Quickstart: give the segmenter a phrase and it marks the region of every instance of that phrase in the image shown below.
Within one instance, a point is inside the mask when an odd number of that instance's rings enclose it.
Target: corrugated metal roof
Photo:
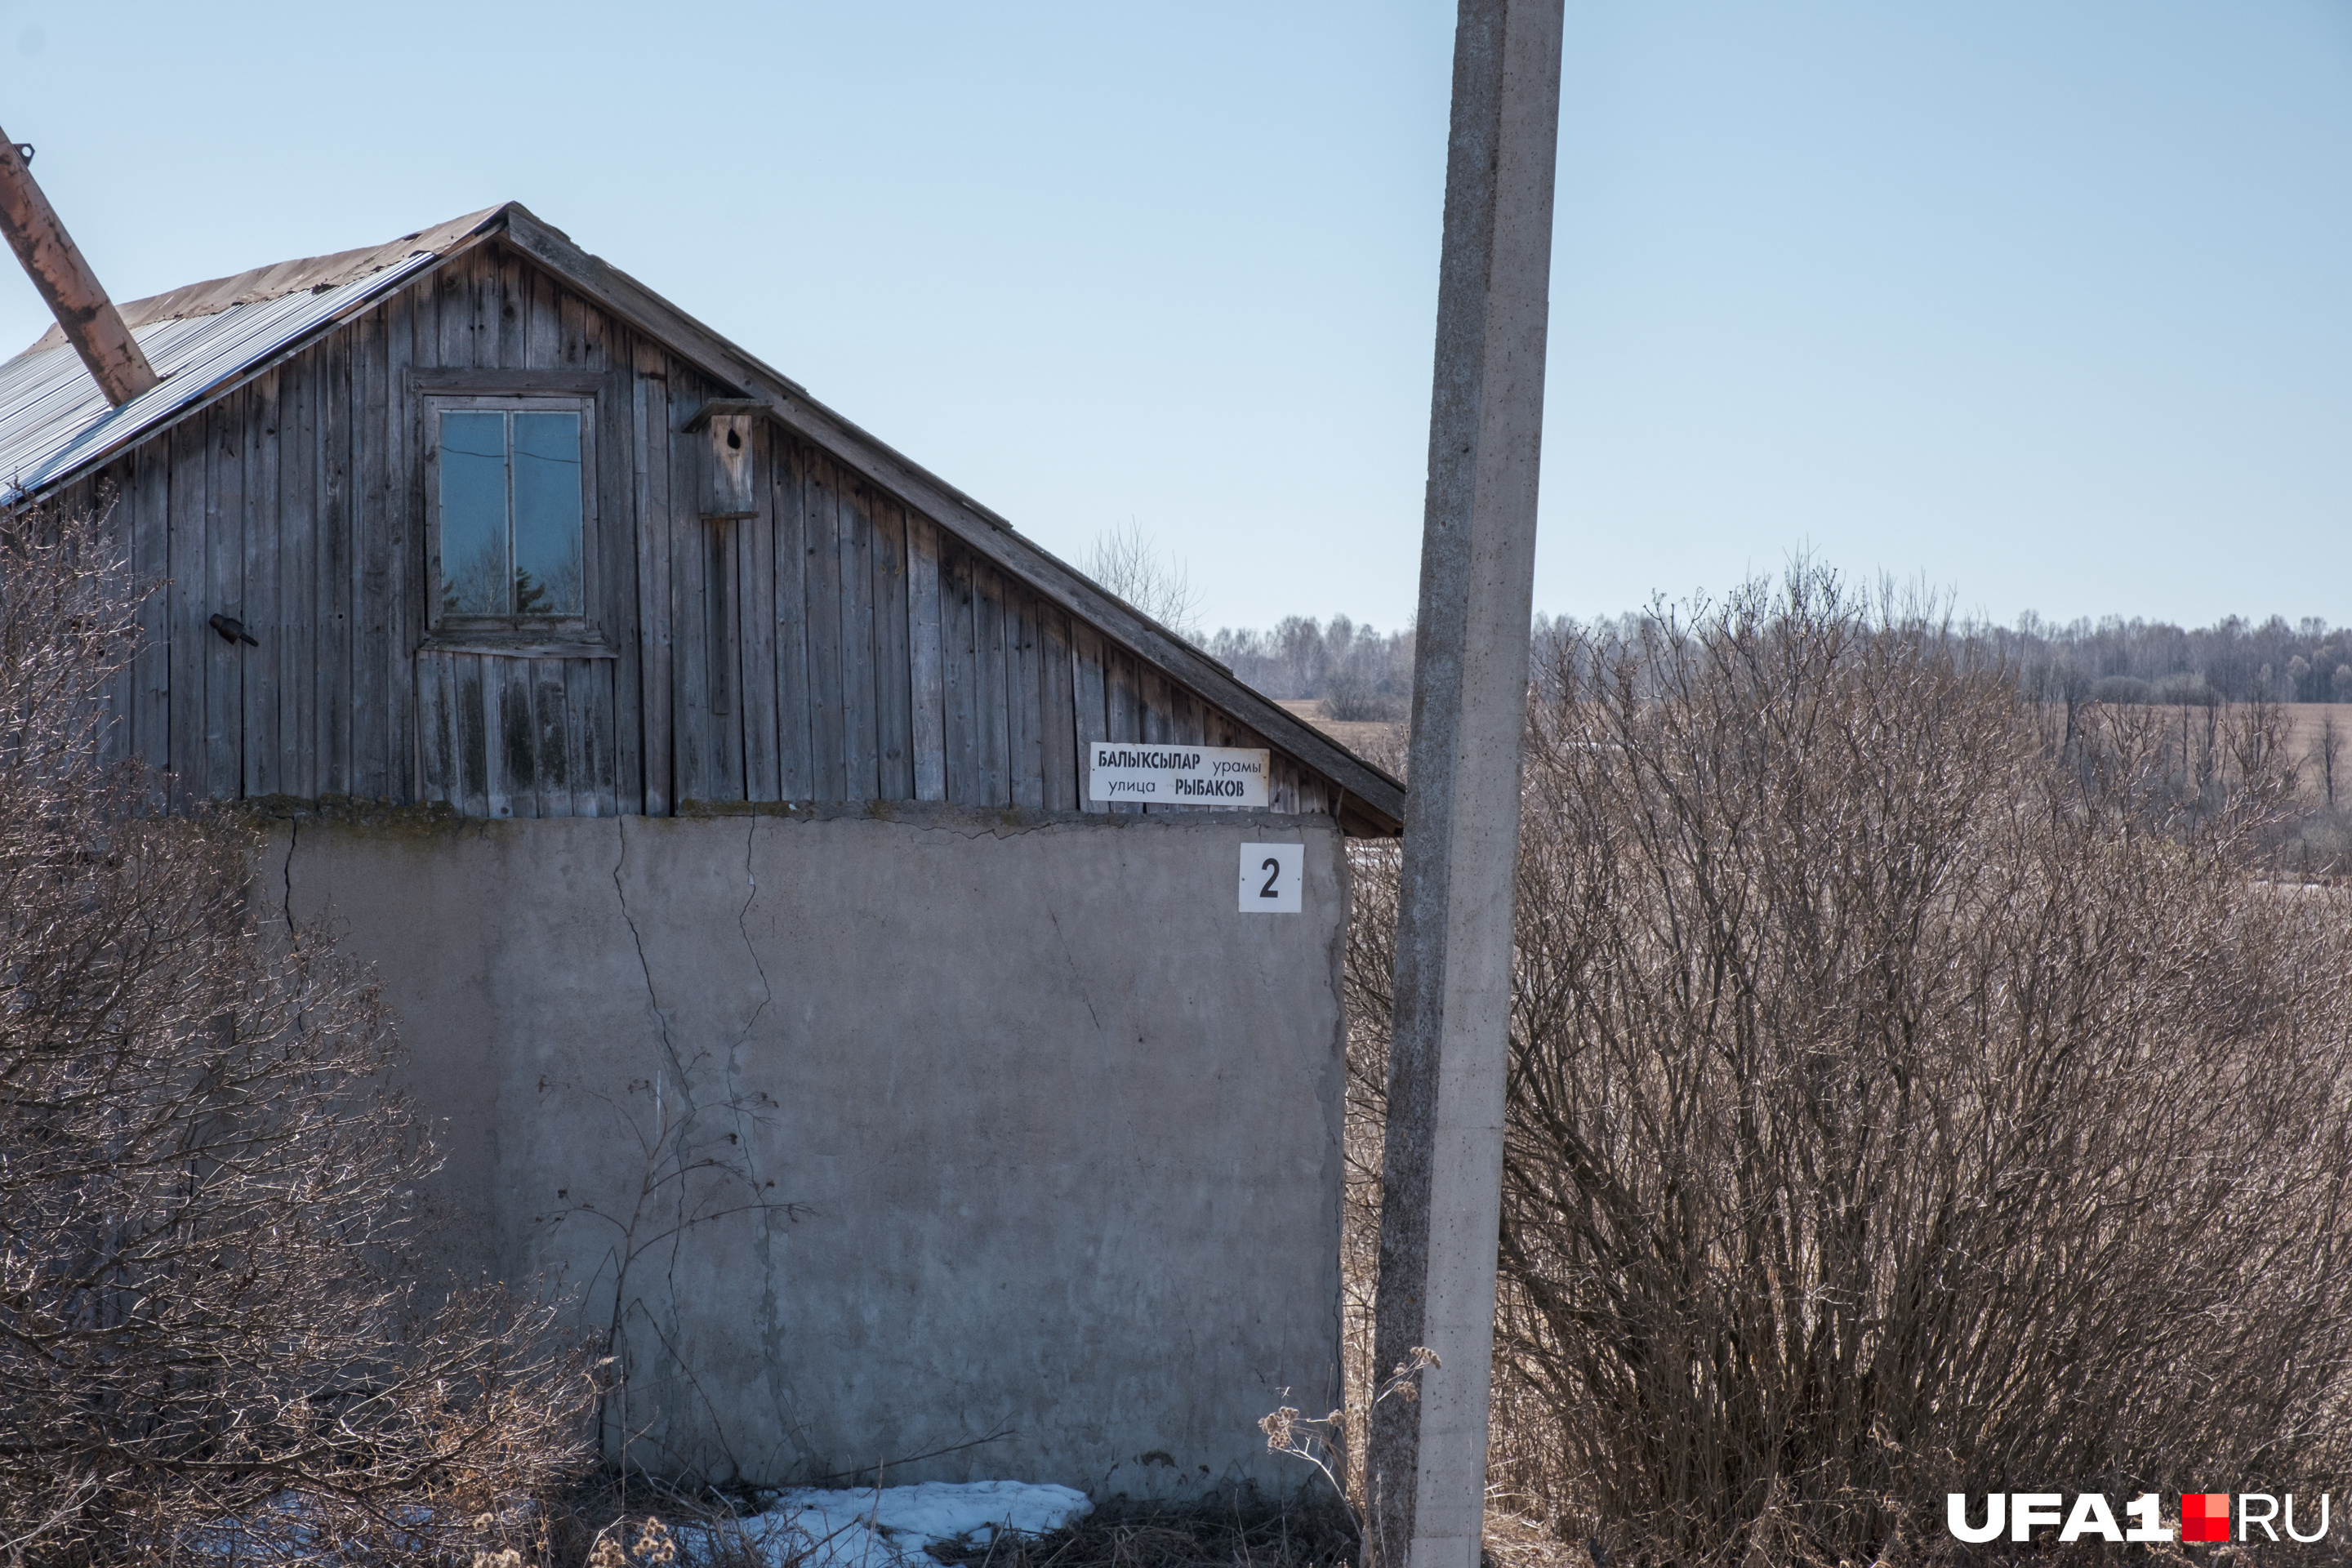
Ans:
[[[126,312],[135,323],[149,307],[173,301],[184,310],[210,304],[210,313],[180,315],[132,326],[132,334],[163,381],[118,409],[110,406],[71,346],[49,336],[0,366],[0,504],[10,504],[108,457],[211,394],[397,287],[501,209],[492,209],[383,247],[261,269],[134,303]],[[405,242],[406,254],[386,255]]]
[[[419,250],[443,254],[500,214],[504,207],[489,207],[382,244],[326,255],[282,261],[118,304],[127,325],[134,329],[170,320],[215,315],[234,306],[268,300],[326,285],[338,285],[360,279],[402,262]],[[32,346],[38,350],[65,343],[63,332],[53,324]]]

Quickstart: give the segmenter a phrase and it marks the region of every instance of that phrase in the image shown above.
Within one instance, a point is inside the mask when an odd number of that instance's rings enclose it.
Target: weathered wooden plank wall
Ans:
[[[754,429],[752,516],[706,520],[709,436],[687,425],[724,387],[510,252],[487,246],[451,261],[201,413],[167,428],[58,499],[68,507],[111,502],[133,571],[163,585],[142,612],[148,645],[115,688],[114,750],[163,771],[172,803],[272,795],[446,803],[475,816],[666,815],[695,804],[905,800],[1044,811],[1110,810],[1084,802],[1083,748],[1098,740],[1265,746],[1265,740],[992,564],[941,525],[771,423]],[[471,372],[471,387],[528,391],[532,374],[595,391],[594,617],[607,648],[595,658],[433,646],[424,536],[424,383]],[[1277,752],[1271,791],[1276,810],[1330,810],[1322,779]],[[225,642],[207,623],[215,613],[244,622],[259,645]]]

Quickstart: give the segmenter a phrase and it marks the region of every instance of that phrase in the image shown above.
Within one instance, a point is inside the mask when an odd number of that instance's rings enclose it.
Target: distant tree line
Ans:
[[[2209,626],[2188,628],[2165,621],[2116,616],[2057,623],[2028,611],[2012,626],[1968,620],[1952,624],[1951,633],[2014,674],[2023,692],[2042,701],[2203,706],[2244,702],[2352,703],[2352,627],[2333,627],[2322,618],[2251,620],[2231,616]],[[1207,650],[1255,689],[1278,700],[1322,700],[1329,718],[1347,720],[1402,720],[1410,705],[1413,638],[1411,629],[1384,633],[1339,614],[1327,622],[1293,615],[1266,630],[1223,628],[1204,642]],[[1559,643],[1595,634],[1626,634],[1649,617],[1637,614],[1586,620],[1537,615],[1532,626],[1537,665]]]
[[[1276,700],[1320,700],[1328,718],[1344,721],[1402,721],[1410,710],[1414,639],[1411,630],[1384,633],[1339,614],[1325,625],[1311,617],[1287,616],[1270,630],[1222,628],[1204,644],[1207,651],[1255,689]]]
[[[1970,624],[1964,632],[1985,644],[2020,676],[2029,692],[2049,700],[2070,699],[2126,703],[2352,702],[2352,628],[2333,628],[2322,618],[2306,617],[2292,625],[2277,615],[2259,623],[2231,616],[2210,626],[2185,629],[2172,623],[2114,616],[2057,624],[2028,612],[2011,627]]]
[[[2352,627],[2331,627],[2323,618],[2306,617],[2292,625],[2277,615],[2259,623],[2231,616],[2208,627],[2185,628],[2168,622],[2116,616],[2056,623],[2028,611],[2012,626],[1964,619],[1948,623],[1948,634],[1979,658],[2012,672],[2024,694],[2040,701],[2205,706],[2249,702],[2352,702]],[[1562,640],[1596,633],[1627,638],[1651,616],[1635,614],[1583,622],[1537,616],[1533,628],[1538,656]]]

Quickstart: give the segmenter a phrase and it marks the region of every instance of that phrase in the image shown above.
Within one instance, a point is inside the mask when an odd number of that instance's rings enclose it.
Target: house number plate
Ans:
[[[1240,911],[1246,913],[1298,913],[1301,909],[1304,846],[1297,843],[1244,843],[1240,849]]]

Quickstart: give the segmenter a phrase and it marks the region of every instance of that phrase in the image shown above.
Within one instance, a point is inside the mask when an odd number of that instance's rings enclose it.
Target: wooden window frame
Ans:
[[[600,525],[597,504],[596,396],[592,393],[535,389],[525,384],[509,391],[420,390],[427,606],[425,648],[537,657],[617,657],[595,614],[602,601]],[[454,411],[576,413],[581,420],[583,612],[576,616],[451,616],[443,610],[440,416]]]

